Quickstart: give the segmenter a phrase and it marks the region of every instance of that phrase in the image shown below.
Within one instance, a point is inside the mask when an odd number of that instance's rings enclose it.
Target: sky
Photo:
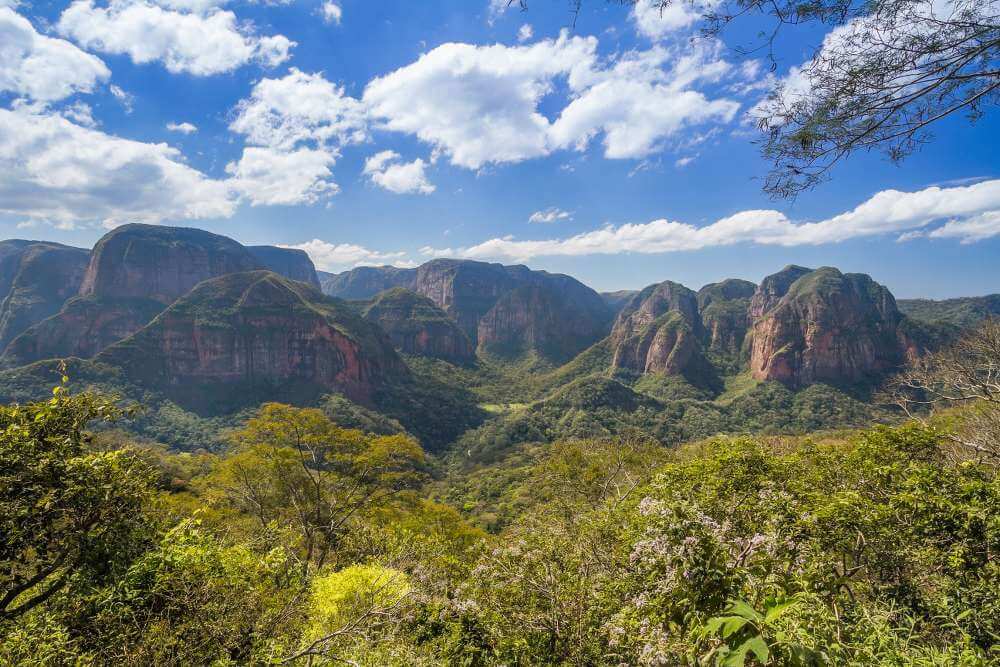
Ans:
[[[771,200],[760,188],[769,165],[759,154],[751,113],[772,85],[811,57],[826,35],[819,25],[784,32],[777,44],[775,66],[756,55],[742,55],[761,27],[748,19],[713,39],[699,37],[698,10],[684,3],[663,14],[642,0],[633,8],[591,0],[574,20],[564,0],[531,0],[528,11],[490,0],[0,0],[0,238],[35,238],[88,247],[114,226],[132,222],[198,227],[250,243],[304,248],[320,269],[337,272],[361,265],[414,266],[435,257],[472,258],[567,273],[600,290],[634,289],[670,278],[693,288],[731,276],[757,281],[791,263],[869,273],[900,297],[944,298],[1000,292],[1000,118],[992,109],[974,124],[960,116],[935,124],[933,141],[898,166],[876,152],[853,155],[833,169],[830,180],[792,200]]]

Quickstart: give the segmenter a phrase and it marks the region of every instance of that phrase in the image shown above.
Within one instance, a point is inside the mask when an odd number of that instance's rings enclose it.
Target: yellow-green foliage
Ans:
[[[331,573],[318,575],[312,579],[309,609],[309,628],[306,635],[312,639],[318,639],[357,624],[363,624],[367,621],[379,621],[378,615],[399,605],[412,590],[405,574],[395,569],[374,565],[358,564]]]

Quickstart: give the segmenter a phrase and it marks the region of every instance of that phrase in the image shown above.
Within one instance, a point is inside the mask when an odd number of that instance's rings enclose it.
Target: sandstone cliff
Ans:
[[[339,301],[327,297],[304,284],[263,270],[228,275],[201,283],[134,335],[113,345],[97,356],[97,361],[121,368],[129,378],[165,392],[180,404],[201,412],[213,412],[233,405],[262,400],[305,400],[326,392],[341,392],[355,401],[370,404],[379,388],[391,378],[405,376],[406,368],[383,333]]]
[[[314,265],[308,254],[300,249],[271,246],[248,246],[247,248],[250,252],[261,264],[266,269],[285,277],[307,283],[317,289],[322,288]]]
[[[706,349],[713,358],[726,365],[726,370],[736,371],[740,361],[745,337],[751,323],[749,313],[751,300],[756,290],[756,285],[748,281],[736,279],[728,279],[721,282],[704,286],[697,294],[699,313],[706,337]]]
[[[231,273],[261,269],[262,265],[246,248],[232,239],[196,229],[136,224],[131,224],[116,228],[97,242],[79,292],[81,296],[148,298],[168,305],[204,280]]]
[[[82,249],[46,242],[16,242],[6,246],[5,252],[0,252],[0,288],[6,287],[6,291],[0,294],[0,353],[4,350],[10,341],[33,325],[56,313],[67,299],[75,295],[81,283],[88,259],[88,252]]]
[[[669,281],[648,287],[636,294],[620,312],[611,333],[612,367],[619,369],[628,369],[641,374],[657,373],[672,374],[683,374],[694,370],[704,362],[698,339],[701,331],[696,294],[682,285]]]
[[[380,267],[360,267],[341,273],[335,274],[324,272],[319,272],[319,276],[323,293],[338,298],[352,300],[360,300],[373,298],[378,293],[397,287],[412,289],[417,269],[404,269],[388,266]]]
[[[366,319],[378,325],[388,336],[395,347],[409,354],[433,357],[461,364],[473,361],[475,357],[474,350],[468,336],[439,308],[428,298],[402,288],[393,288],[377,295],[373,302],[364,309],[363,314]]]
[[[753,300],[756,306],[771,304],[753,324],[750,366],[754,377],[763,380],[776,380],[792,386],[802,386],[815,382],[856,383],[872,381],[903,362],[905,344],[901,339],[900,325],[902,320],[894,299],[888,290],[864,274],[844,274],[835,268],[825,267],[801,275],[788,284],[789,270],[764,280]]]

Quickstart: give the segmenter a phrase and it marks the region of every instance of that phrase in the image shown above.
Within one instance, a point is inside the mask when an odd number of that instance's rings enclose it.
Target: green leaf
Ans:
[[[761,615],[748,604],[741,600],[730,601],[730,605],[727,611],[752,621],[758,622],[762,620]]]
[[[769,649],[767,645],[764,641],[761,636],[755,636],[744,643],[741,647],[741,649],[747,649],[753,653],[762,664],[767,664],[769,656]]]
[[[798,600],[793,599],[778,603],[766,610],[764,621],[767,624],[771,624],[783,615],[788,610],[797,604]]]
[[[726,618],[722,631],[722,637],[728,637],[741,629],[748,623],[748,619],[736,616]]]

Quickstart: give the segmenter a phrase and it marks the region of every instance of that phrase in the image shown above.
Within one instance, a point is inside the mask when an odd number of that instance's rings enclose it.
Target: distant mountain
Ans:
[[[438,358],[461,364],[469,363],[475,360],[475,351],[468,337],[446,313],[435,305],[430,299],[403,288],[394,288],[378,294],[363,310],[363,317],[376,324],[387,334],[393,345],[405,353]]]
[[[900,311],[912,319],[932,324],[945,324],[963,328],[973,327],[985,319],[993,317],[1000,317],[1000,294],[993,294],[985,296],[956,298],[937,301],[926,299],[902,299],[897,301]]]
[[[319,290],[321,286],[314,264],[308,254],[301,249],[287,248],[272,246],[248,246],[247,250],[267,269],[285,277],[307,283]]]
[[[468,260],[435,259],[415,269],[399,269],[392,267],[362,267],[330,277],[322,277],[325,293],[345,299],[369,299],[382,290],[402,286],[428,298],[457,323],[480,352],[510,358],[536,352],[546,360],[562,363],[606,335],[613,314],[597,292],[568,276],[531,270],[523,266],[507,266]]]
[[[99,239],[87,261],[86,251],[82,251],[86,268],[77,297],[63,306],[62,301],[78,293],[76,288],[64,296],[52,317],[39,323],[11,342],[0,363],[7,367],[43,359],[76,356],[83,358],[92,357],[109,345],[137,331],[167,306],[203,280],[231,273],[262,268],[262,264],[243,246],[229,238],[196,229],[137,224],[120,226]]]
[[[765,279],[752,299],[751,312],[760,311],[753,324],[750,366],[754,377],[763,380],[776,380],[794,386],[803,386],[816,382],[861,383],[880,378],[903,362],[909,345],[901,336],[900,326],[903,318],[891,293],[865,274],[845,274],[832,267],[825,267],[812,271],[797,267],[787,267],[783,271]]]
[[[706,351],[718,365],[725,366],[724,370],[731,372],[737,371],[745,360],[744,345],[746,335],[752,322],[749,314],[750,304],[757,287],[753,282],[736,279],[729,279],[704,286],[697,293],[698,308],[706,340]]]
[[[617,313],[628,301],[638,293],[638,290],[619,290],[611,292],[601,292],[600,295],[605,302],[611,309]]]
[[[56,313],[68,297],[75,295],[83,279],[89,256],[88,251],[55,243],[14,240],[0,242],[0,353],[10,341],[33,325]]]
[[[95,358],[98,363],[121,369],[132,381],[163,391],[179,404],[208,414],[235,406],[279,398],[303,400],[338,391],[358,402],[370,404],[376,391],[390,378],[406,375],[406,368],[381,330],[364,320],[342,302],[325,296],[307,285],[264,270],[231,274],[203,282],[134,335],[107,348]]]

